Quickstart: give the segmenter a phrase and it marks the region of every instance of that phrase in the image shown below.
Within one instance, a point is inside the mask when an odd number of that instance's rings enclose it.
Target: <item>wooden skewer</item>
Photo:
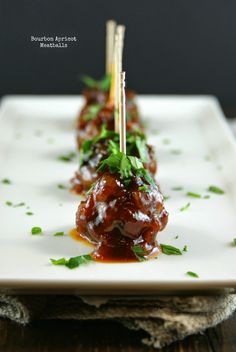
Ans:
[[[111,84],[109,98],[109,103],[113,105],[113,103],[116,109],[116,101],[117,91],[116,93],[117,87],[117,82],[118,66],[117,68],[118,62],[118,36],[116,33],[115,37],[115,41],[113,53],[112,67],[111,76]]]
[[[114,51],[114,43],[116,27],[116,22],[113,20],[109,20],[106,24],[106,74],[111,74],[112,72],[113,53]]]
[[[121,72],[120,75],[120,99],[119,104],[120,120],[119,118],[120,124],[119,134],[120,138],[120,151],[126,154],[126,104],[125,85],[125,72]]]
[[[120,95],[120,86],[121,82],[120,79],[120,75],[122,71],[122,60],[123,54],[124,40],[125,26],[123,25],[118,25],[117,28],[118,41],[117,46],[117,65],[116,69],[117,69],[116,89],[115,108],[115,132],[119,133],[120,125],[120,121],[119,115],[120,117],[119,108],[119,102],[121,98]]]
[[[117,28],[118,40],[118,44],[120,48],[118,62],[119,70],[120,72],[119,75],[122,71],[122,62],[123,52],[124,42],[125,26],[123,25],[118,25]]]

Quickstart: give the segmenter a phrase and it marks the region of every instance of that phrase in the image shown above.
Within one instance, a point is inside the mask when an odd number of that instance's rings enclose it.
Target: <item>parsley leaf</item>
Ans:
[[[185,252],[189,251],[188,250],[188,248],[186,244],[185,246],[184,246],[182,251]]]
[[[33,212],[26,212],[26,215],[30,216],[34,215]]]
[[[201,198],[201,195],[193,192],[187,192],[186,195],[190,197],[197,198]]]
[[[51,263],[54,265],[63,265],[70,269],[73,269],[80,266],[80,265],[88,263],[89,261],[93,261],[94,260],[92,256],[89,254],[87,255],[83,255],[69,258],[69,259],[62,258],[58,259],[50,259]]]
[[[20,207],[25,206],[25,203],[23,202],[20,203],[16,204],[15,203],[14,207]]]
[[[74,152],[71,152],[67,153],[68,154],[58,156],[58,160],[66,162],[70,162],[71,161],[76,157],[76,153]]]
[[[39,227],[33,227],[31,230],[31,234],[34,235],[41,234],[42,233],[42,229]]]
[[[12,183],[8,178],[5,178],[4,180],[3,178],[1,182],[4,184],[8,185]]]
[[[110,154],[109,157],[101,161],[97,170],[98,171],[104,171],[108,167],[111,173],[119,173],[121,177],[127,185],[130,181],[132,176],[136,175],[145,178],[146,182],[154,187],[156,187],[155,181],[153,179],[149,171],[145,169],[141,160],[136,157],[132,156],[128,156],[123,153],[119,151],[120,152]]]
[[[214,193],[219,194],[221,195],[225,193],[222,189],[217,186],[212,185],[208,187],[207,191]]]
[[[51,263],[54,265],[66,265],[66,259],[65,258],[61,258],[59,259],[50,259]]]
[[[144,162],[148,162],[149,158],[146,144],[146,140],[141,138],[142,137],[137,136],[135,139],[135,143],[139,154],[139,156],[143,163]]]
[[[183,152],[181,150],[177,149],[172,149],[170,152],[172,153],[170,154],[179,155]]]
[[[170,196],[163,196],[164,201],[168,201],[166,200],[170,199]]]
[[[181,212],[186,211],[189,209],[190,205],[190,203],[187,203],[186,205],[180,208],[180,210]]]
[[[199,278],[198,274],[194,272],[190,271],[189,271],[185,273],[187,274],[185,275],[191,276],[189,277]]]
[[[52,236],[57,236],[55,237],[59,236],[63,236],[66,234],[63,232],[57,232]]]
[[[83,120],[87,121],[92,120],[96,118],[98,113],[102,110],[103,106],[102,104],[91,104],[93,105],[89,105],[85,113],[85,115],[84,113],[82,117],[83,119]]]
[[[236,238],[234,238],[233,241],[233,245],[236,246]]]
[[[66,189],[66,186],[62,184],[58,184],[57,187],[60,189]]]
[[[96,80],[89,76],[85,75],[81,77],[81,79],[86,86],[90,88],[92,88],[99,89],[103,91],[107,91],[110,89],[111,81],[111,75],[107,75],[102,78],[101,80]]]
[[[140,246],[138,245],[134,245],[132,248],[132,250],[139,261],[144,261],[146,260],[145,255],[144,249]]]
[[[187,250],[187,246],[184,246],[183,250],[182,251],[178,248],[170,245],[164,244],[160,244],[161,249],[164,254],[169,255],[182,255],[183,251],[186,252]]]
[[[175,187],[172,187],[171,190],[175,191],[179,191],[183,190],[183,187],[179,186]]]
[[[149,187],[147,187],[149,186],[145,184],[141,186],[139,186],[138,190],[142,191],[149,192],[151,191]]]

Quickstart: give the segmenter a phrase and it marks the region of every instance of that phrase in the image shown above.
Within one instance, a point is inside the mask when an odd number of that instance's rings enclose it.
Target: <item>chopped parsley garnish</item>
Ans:
[[[91,104],[93,105],[89,105],[87,109],[85,114],[83,116],[83,120],[87,121],[92,120],[96,118],[98,113],[102,110],[103,106],[102,104]]]
[[[140,246],[138,245],[134,245],[132,248],[132,250],[139,261],[144,261],[146,260],[145,255],[144,249]]]
[[[1,182],[4,184],[9,185],[12,183],[8,178],[7,178],[3,179],[2,180]]]
[[[172,153],[170,154],[179,155],[183,152],[181,150],[177,149],[172,149],[170,152]]]
[[[207,191],[214,193],[219,194],[221,195],[225,193],[222,189],[217,186],[212,185],[208,187]]]
[[[170,199],[170,196],[163,196],[164,201],[168,201],[166,200]]]
[[[50,259],[51,263],[54,265],[63,265],[70,269],[73,269],[80,266],[80,265],[85,264],[89,262],[94,260],[92,256],[89,254],[87,255],[83,255],[69,258],[69,259],[62,258],[58,259]]]
[[[190,271],[189,271],[185,273],[187,274],[185,275],[191,276],[189,277],[199,278],[198,274],[194,272]]]
[[[17,207],[21,207],[27,205],[23,202],[22,202],[14,204],[10,201],[6,201],[5,203],[7,206],[11,206],[15,208]]]
[[[149,192],[151,191],[149,187],[145,184],[145,185],[139,187],[138,190],[142,191]]]
[[[236,238],[234,238],[233,241],[233,245],[236,246]]]
[[[210,195],[206,195],[202,197],[205,199],[209,199],[210,197]]]
[[[185,252],[189,251],[188,250],[188,248],[186,244],[185,246],[184,246],[182,251]]]
[[[96,183],[93,183],[88,190],[87,189],[86,195],[89,195],[93,189],[95,187]]]
[[[201,195],[197,193],[191,192],[187,192],[186,195],[190,197],[197,198],[201,198]]]
[[[66,234],[63,232],[57,232],[52,236],[57,236],[55,237],[59,236],[63,236]]]
[[[186,205],[180,208],[180,210],[181,212],[186,211],[189,209],[190,205],[190,203],[187,203]]]
[[[179,235],[177,235],[173,238],[176,239],[180,238],[179,237]]]
[[[147,162],[149,159],[148,153],[146,145],[146,141],[145,139],[140,137],[141,136],[133,136],[135,140],[135,143],[139,154],[140,160],[141,158],[142,162]],[[127,142],[129,143],[129,139]]]
[[[14,207],[20,207],[25,206],[25,203],[23,202],[20,203],[16,204],[15,203]]]
[[[70,152],[70,153],[63,155],[58,156],[58,160],[66,162],[70,162],[71,161],[76,157],[76,153],[74,152]]]
[[[58,184],[57,187],[60,189],[66,189],[66,186],[62,184]]]
[[[31,234],[34,235],[41,234],[42,233],[42,229],[41,228],[36,226],[37,227],[33,227],[31,230]]]
[[[175,187],[172,187],[171,190],[175,191],[179,191],[183,190],[183,187],[179,186]]]
[[[169,145],[171,143],[170,139],[166,138],[165,139],[164,138],[162,142],[164,143],[162,144]]]
[[[182,251],[178,248],[170,245],[164,244],[160,244],[161,249],[164,254],[169,255],[182,255]]]
[[[152,186],[157,187],[151,175],[148,170],[144,169],[142,161],[136,157],[132,156],[128,156],[120,151],[116,153],[112,153],[109,157],[105,159],[100,162],[100,166],[98,167],[98,171],[104,171],[108,167],[111,173],[119,173],[121,177],[127,185],[129,181],[130,183],[131,178],[136,175],[136,176],[143,177],[148,184]]]
[[[114,150],[110,150],[111,149],[110,142],[113,142],[113,148],[116,141],[118,144],[119,139],[118,134],[113,131],[107,130],[106,126],[104,123],[102,126],[101,133],[97,136],[89,140],[84,141],[80,150],[80,165],[81,167],[84,163],[86,161],[90,158],[93,153],[92,147],[101,140],[108,138],[109,138],[113,139],[109,141],[109,150],[112,152]],[[117,143],[117,148],[118,147],[119,150],[119,146]]]
[[[30,216],[34,215],[33,212],[26,212],[26,215]]]
[[[89,160],[95,151],[93,148],[97,143],[104,139],[108,139],[108,149],[109,153],[117,154],[120,150],[119,143],[119,135],[113,131],[107,130],[105,123],[102,127],[100,134],[92,139],[84,141],[80,150],[80,166],[82,166],[85,162]],[[145,163],[149,160],[149,155],[145,137],[143,133],[138,130],[132,133],[127,133],[127,137],[126,141],[127,147],[127,154],[132,155],[138,153],[139,158]]]
[[[51,263],[54,265],[66,265],[67,260],[65,258],[61,258],[59,259],[50,259]]]
[[[107,91],[110,89],[111,81],[111,75],[107,75],[105,76],[100,80],[96,80],[89,76],[85,75],[81,77],[82,82],[87,86],[87,87],[92,88],[98,89],[103,91]]]

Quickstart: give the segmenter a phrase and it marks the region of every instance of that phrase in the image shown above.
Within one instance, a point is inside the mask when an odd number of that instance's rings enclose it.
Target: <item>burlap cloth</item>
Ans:
[[[160,348],[173,342],[184,338],[189,335],[201,332],[210,327],[213,327],[231,316],[236,309],[236,294],[227,294],[206,296],[172,297],[161,296],[155,297],[100,297],[56,296],[20,296],[0,295],[0,317],[9,319],[17,323],[27,325],[31,320],[42,319],[77,319],[81,320],[98,319],[112,319],[118,321],[130,329],[146,331],[147,337],[142,342],[156,348]],[[236,119],[232,124],[233,131],[236,133]]]
[[[81,320],[96,319],[112,319],[120,322],[128,328],[137,330],[141,329],[147,333],[147,337],[142,342],[157,348],[167,345],[186,336],[200,332],[221,322],[229,317],[236,310],[236,294],[220,294],[222,295],[183,297],[117,297],[89,297],[65,296],[16,296],[0,295],[0,317],[8,318],[20,324],[26,324],[35,319],[77,319]]]

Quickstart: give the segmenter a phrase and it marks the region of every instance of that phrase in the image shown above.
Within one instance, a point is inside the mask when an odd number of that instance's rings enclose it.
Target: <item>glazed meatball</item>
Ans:
[[[108,130],[114,131],[115,126],[114,119],[114,106],[108,103],[104,105],[100,104],[86,105],[82,110],[79,116],[77,123],[77,142],[78,148],[81,148],[83,142],[94,137],[100,133],[103,124],[106,124]],[[127,131],[130,131],[143,128],[139,118],[137,107],[133,100],[127,100]]]
[[[86,200],[81,202],[76,213],[76,225],[78,233],[84,238],[96,245],[93,256],[98,260],[123,260],[121,261],[138,260],[132,248],[138,245],[143,251],[145,257],[157,256],[159,249],[156,240],[157,233],[165,228],[168,218],[168,214],[164,207],[163,198],[158,186],[148,184],[144,178],[139,176],[132,177],[128,184],[119,174],[112,174],[106,171],[98,180],[89,194]]]
[[[91,146],[89,152],[84,157],[82,164],[79,169],[71,180],[72,188],[71,186],[71,191],[76,194],[80,194],[88,191],[92,184],[98,179],[100,175],[97,169],[101,161],[107,158],[109,154],[109,138],[105,138],[100,140]],[[146,152],[146,162],[144,162],[144,167],[149,170],[152,175],[155,175],[157,168],[157,162],[155,158],[154,150],[152,146],[147,145],[144,140]],[[129,154],[134,156],[141,157],[135,143],[136,142],[130,143],[128,138],[127,143],[127,149],[129,150]],[[117,134],[113,139],[117,138],[117,142],[119,142]]]

